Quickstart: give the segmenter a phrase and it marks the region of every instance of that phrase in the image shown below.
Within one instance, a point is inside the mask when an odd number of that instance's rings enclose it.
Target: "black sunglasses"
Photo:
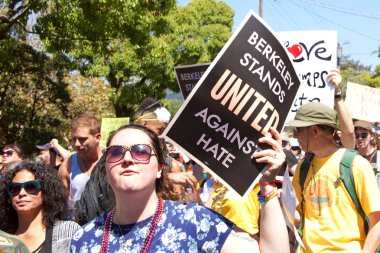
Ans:
[[[355,138],[357,139],[361,138],[364,139],[368,137],[368,133],[364,133],[366,132],[362,133],[355,133]]]
[[[137,161],[149,161],[150,158],[152,154],[153,147],[147,144],[136,144],[128,147],[126,146],[117,145],[109,146],[106,151],[106,161],[110,163],[114,163],[118,162],[124,158],[126,152],[130,150],[131,156],[132,158]]]
[[[13,197],[18,195],[23,187],[27,193],[33,195],[37,195],[38,193],[41,189],[42,182],[38,180],[32,180],[30,181],[29,181],[22,183],[11,182],[6,184],[6,189],[8,194]]]
[[[8,150],[3,152],[3,156],[12,156],[14,151],[12,150]]]

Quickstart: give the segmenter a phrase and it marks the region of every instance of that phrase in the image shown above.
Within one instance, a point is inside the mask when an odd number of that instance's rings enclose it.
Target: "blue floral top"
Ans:
[[[232,229],[234,224],[219,214],[202,206],[193,203],[187,204],[166,200],[164,203],[164,211],[158,224],[149,252],[181,252],[185,253],[202,252],[219,252]],[[121,253],[126,252],[133,252],[138,253],[147,233],[151,218],[148,218],[135,224],[124,225],[112,224],[110,239],[109,252]],[[100,252],[106,216],[106,213],[84,225],[80,230],[78,230],[71,241],[71,253]]]

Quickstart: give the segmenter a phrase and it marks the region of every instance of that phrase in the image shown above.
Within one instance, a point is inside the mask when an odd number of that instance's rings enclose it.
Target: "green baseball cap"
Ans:
[[[314,125],[323,125],[330,126],[337,129],[337,117],[335,111],[329,107],[324,104],[316,102],[312,102],[303,105],[299,108],[296,114],[294,119],[286,123],[286,125],[294,127],[306,127]]]

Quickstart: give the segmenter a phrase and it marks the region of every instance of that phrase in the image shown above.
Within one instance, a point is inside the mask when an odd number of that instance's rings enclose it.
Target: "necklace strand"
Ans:
[[[156,229],[163,212],[164,203],[163,199],[159,196],[156,210],[151,220],[147,233],[140,251],[142,253],[147,253],[153,240]],[[109,252],[110,242],[110,236],[115,210],[116,209],[113,209],[107,214],[104,226],[101,248],[100,252],[103,253],[107,253]]]

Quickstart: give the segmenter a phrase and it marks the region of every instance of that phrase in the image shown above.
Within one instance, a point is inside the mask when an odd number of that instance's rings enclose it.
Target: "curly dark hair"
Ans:
[[[56,220],[65,220],[68,216],[68,204],[69,192],[64,186],[62,182],[58,177],[56,170],[54,170],[41,163],[34,163],[22,162],[11,170],[7,170],[2,182],[0,200],[0,220],[2,221],[0,224],[0,230],[13,234],[16,232],[18,224],[18,215],[11,203],[11,198],[8,194],[5,187],[7,183],[12,182],[13,178],[21,171],[26,170],[32,173],[36,179],[41,181],[42,185],[41,189],[43,202],[42,214],[43,218],[43,224],[47,227],[53,227]]]
[[[107,147],[109,146],[114,136],[119,132],[125,129],[135,129],[139,130],[143,132],[151,139],[151,143],[156,153],[156,156],[158,160],[158,163],[164,167],[162,170],[162,174],[160,178],[156,179],[156,186],[155,184],[156,193],[164,199],[179,200],[179,196],[174,190],[172,182],[168,179],[168,173],[166,167],[168,166],[165,160],[164,154],[160,144],[160,140],[156,133],[150,129],[144,126],[136,124],[132,124],[128,125],[125,125],[110,134],[107,143]]]

